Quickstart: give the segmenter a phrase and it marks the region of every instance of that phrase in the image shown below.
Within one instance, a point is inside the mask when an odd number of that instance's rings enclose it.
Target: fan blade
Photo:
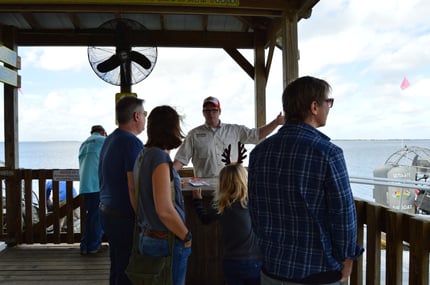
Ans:
[[[119,66],[121,62],[116,54],[115,54],[106,60],[102,62],[97,65],[97,70],[100,72],[105,73],[110,71],[114,69]]]
[[[151,63],[149,59],[144,55],[140,53],[135,51],[131,51],[130,55],[130,59],[133,61],[134,61],[143,67],[143,68],[148,69],[151,67]]]

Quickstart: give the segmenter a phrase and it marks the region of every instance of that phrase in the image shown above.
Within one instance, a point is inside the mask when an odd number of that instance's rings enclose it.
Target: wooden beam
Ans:
[[[102,0],[58,0],[54,2],[44,0],[40,1],[34,0],[1,0],[2,4],[0,10],[11,12],[21,12],[25,11],[38,12],[50,12],[54,11],[71,12],[112,12],[120,10],[124,12],[132,12],[139,13],[146,11],[169,13],[177,13],[178,11],[192,13],[200,11],[205,14],[218,13],[225,15],[229,14],[242,15],[274,16],[276,14],[281,17],[283,11],[293,10],[302,13],[313,7],[320,0],[296,0],[292,1],[280,0],[244,0],[227,2],[217,1],[186,1],[176,0],[148,1],[142,0],[138,1],[132,0],[118,0],[114,1]]]
[[[22,14],[27,23],[29,24],[32,29],[40,29],[42,28],[40,24],[35,18],[32,12],[26,12]]]
[[[77,13],[68,13],[69,18],[72,23],[75,30],[80,30],[81,28],[79,20],[76,14]]]
[[[132,46],[180,47],[224,48],[252,49],[254,44],[254,37],[253,33],[244,33],[238,32],[234,33],[226,32],[216,32],[174,31],[131,31]],[[113,31],[102,32],[96,28],[92,30],[67,31],[59,30],[44,30],[35,32],[23,30],[19,32],[16,40],[19,46],[81,46],[85,45],[108,46],[114,46]]]
[[[25,12],[40,13],[53,13],[57,12],[70,13],[113,13],[117,12],[134,14],[149,13],[174,14],[191,15],[222,15],[245,16],[272,17],[281,17],[284,9],[283,7],[275,9],[268,7],[258,7],[254,8],[250,7],[228,8],[209,7],[181,6],[143,5],[113,5],[109,4],[85,5],[72,4],[62,5],[40,5],[32,4],[22,5],[21,2],[18,4],[4,4],[0,5],[0,12],[19,13]],[[265,3],[265,1],[255,1],[258,2]]]
[[[252,79],[254,79],[255,74],[254,73],[254,68],[250,62],[236,49],[232,48],[224,48],[224,49],[239,65],[251,78]]]
[[[276,39],[272,39],[270,44],[269,49],[268,55],[266,63],[266,70],[265,68],[267,78],[269,77],[271,65],[273,59],[274,51],[276,43]]]

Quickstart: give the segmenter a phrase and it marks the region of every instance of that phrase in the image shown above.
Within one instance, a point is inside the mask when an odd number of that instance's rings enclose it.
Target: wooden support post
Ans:
[[[265,64],[265,60],[264,39],[262,33],[256,32],[255,35],[254,60],[254,68],[255,76],[254,74],[255,97],[255,112],[256,116],[255,118],[257,128],[266,124],[266,93],[267,77]]]
[[[297,23],[298,19],[297,14],[290,13],[282,16],[282,28],[283,66],[283,84],[284,88],[292,81],[297,78],[298,78],[299,74],[298,62],[299,58],[298,41]]]
[[[8,84],[4,84],[4,130],[5,152],[5,166],[8,168],[15,169],[19,168],[18,162],[18,153],[19,155],[18,146],[18,89],[14,86]],[[14,28],[7,26],[2,27],[1,39],[4,45],[13,51],[17,51],[17,46],[15,41],[16,35]],[[6,63],[5,66],[10,67]]]

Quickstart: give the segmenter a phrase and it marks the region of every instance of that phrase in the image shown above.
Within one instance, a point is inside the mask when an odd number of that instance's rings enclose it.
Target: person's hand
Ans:
[[[193,199],[202,199],[202,192],[201,188],[196,188],[194,189],[193,190],[192,195]]]
[[[341,282],[346,282],[348,279],[352,271],[353,260],[351,259],[346,259],[343,263],[343,268],[341,272],[342,273],[342,277],[340,281]]]
[[[280,112],[276,118],[275,120],[277,125],[283,125],[285,122],[285,118],[282,114],[282,112]]]
[[[185,243],[184,242],[184,247],[187,248],[192,246],[192,240],[189,241]]]

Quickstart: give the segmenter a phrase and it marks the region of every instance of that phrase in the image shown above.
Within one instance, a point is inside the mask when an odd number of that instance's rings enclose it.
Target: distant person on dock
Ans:
[[[115,108],[118,124],[118,128],[106,138],[100,153],[99,170],[100,196],[100,220],[105,234],[109,243],[110,257],[111,264],[110,271],[110,285],[126,285],[131,284],[125,272],[132,249],[135,214],[134,210],[135,190],[133,175],[133,167],[137,156],[143,148],[143,142],[137,137],[145,128],[147,112],[143,108],[143,100],[133,96],[125,96],[118,101]]]
[[[199,177],[217,177],[223,165],[221,155],[228,145],[232,145],[236,146],[237,142],[239,141],[245,144],[256,144],[272,132],[278,126],[284,124],[284,118],[281,113],[270,123],[258,128],[251,129],[242,125],[221,123],[219,117],[221,113],[221,108],[219,100],[214,97],[209,97],[203,100],[203,108],[202,112],[206,123],[191,130],[188,134],[175,156],[174,166],[177,171],[189,163],[191,158],[194,170],[194,176]],[[238,150],[234,148],[232,151],[232,156],[237,156]]]
[[[46,204],[48,212],[52,212],[53,210],[53,181],[49,179],[46,183],[45,187],[46,191]],[[66,181],[59,181],[59,197],[60,207],[66,203],[67,192],[66,191]],[[75,188],[73,186],[72,193],[73,197],[77,196],[78,194]]]
[[[48,180],[45,185],[46,193],[46,205],[48,213],[53,211],[53,199],[54,201],[53,192],[53,182],[52,180]],[[67,193],[67,186],[66,181],[59,181],[59,207],[63,207],[66,203]],[[80,219],[80,213],[79,208],[75,208],[73,212],[73,218],[74,222]],[[63,227],[65,227],[66,221],[66,217],[64,217],[60,219],[60,230],[63,230]],[[77,197],[78,193],[74,187],[72,189],[72,193],[73,197]]]
[[[348,279],[351,273],[353,261],[362,255],[363,248],[357,244],[357,224],[355,206],[346,165],[342,149],[330,142],[330,138],[316,129],[325,125],[330,109],[333,105],[334,99],[328,97],[332,88],[325,80],[307,76],[296,79],[287,86],[282,95],[283,110],[286,116],[286,121],[276,134],[257,145],[250,154],[248,173],[249,201],[249,208],[253,227],[263,254],[263,263],[261,285],[300,284],[340,284]]]
[[[240,153],[241,154],[237,162],[230,163],[230,155],[225,152],[223,156],[228,157],[226,161],[226,166],[222,168],[219,177],[219,185],[215,192],[214,198],[209,209],[206,209],[203,203],[201,188],[193,189],[193,205],[199,217],[203,224],[207,224],[219,220],[223,230],[224,252],[222,263],[223,272],[226,280],[226,284],[256,285],[260,285],[260,273],[262,265],[261,254],[256,237],[252,229],[248,207],[247,170],[241,165],[245,156],[245,150],[243,145],[239,145]]]
[[[80,245],[80,251],[82,255],[96,253],[101,247],[103,235],[103,231],[101,227],[99,215],[100,191],[98,173],[98,171],[100,152],[107,134],[104,128],[100,125],[94,125],[91,129],[89,137],[80,145],[78,158],[79,160],[79,166],[80,184],[79,191],[83,198],[84,206],[84,210],[86,213],[85,222]]]

